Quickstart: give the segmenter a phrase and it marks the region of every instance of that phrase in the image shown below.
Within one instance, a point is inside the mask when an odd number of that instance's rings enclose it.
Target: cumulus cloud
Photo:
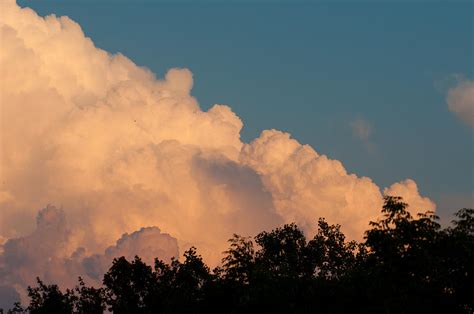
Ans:
[[[10,282],[18,284],[28,284],[35,280],[36,274],[47,274],[48,280],[51,266],[66,255],[67,240],[69,236],[69,231],[65,220],[65,216],[63,211],[53,206],[48,206],[39,212],[37,219],[37,227],[32,233],[24,237],[9,239],[4,245],[4,250],[1,261],[2,267],[1,277],[3,282]]]
[[[37,218],[36,229],[29,235],[22,237],[10,239],[4,244],[4,251],[0,258],[0,281],[3,285],[0,289],[0,296],[3,291],[9,291],[17,287],[24,287],[34,284],[37,275],[47,282],[59,283],[64,286],[71,287],[76,283],[78,276],[82,276],[89,284],[100,285],[102,276],[111,265],[113,259],[122,256],[131,259],[137,255],[149,264],[153,265],[154,257],[169,262],[174,257],[179,257],[177,240],[168,234],[162,233],[158,227],[151,227],[143,228],[130,234],[125,233],[114,245],[107,248],[104,253],[91,255],[84,247],[76,248],[72,254],[67,254],[73,238],[67,223],[64,211],[53,206],[49,206],[39,211]],[[20,293],[25,297],[25,289],[20,289]]]
[[[418,187],[415,181],[409,179],[399,182],[395,183],[389,187],[384,189],[384,195],[394,196],[398,196],[402,197],[404,202],[408,203],[408,210],[414,215],[418,213],[429,211],[436,211],[436,204],[427,197],[423,197],[419,194]]]
[[[100,282],[103,274],[109,269],[114,258],[123,256],[132,261],[135,256],[139,256],[143,261],[149,265],[154,265],[155,257],[169,263],[171,259],[179,257],[179,252],[177,240],[168,234],[163,234],[159,228],[155,227],[146,227],[130,234],[126,233],[117,241],[115,245],[106,249],[104,254],[95,254],[82,260],[82,265],[85,269],[85,273],[91,278]],[[75,254],[76,258],[84,253],[82,251]]]
[[[67,17],[40,17],[31,9],[21,8],[13,1],[0,1],[0,32],[2,48],[0,52],[0,115],[1,123],[0,146],[0,239],[6,239],[0,258],[0,285],[14,288],[20,293],[37,275],[65,286],[73,284],[78,273],[92,282],[96,282],[114,255],[142,255],[149,263],[156,254],[167,258],[194,245],[211,266],[218,263],[232,233],[252,235],[285,223],[296,222],[309,234],[314,232],[317,218],[323,216],[333,223],[341,223],[349,237],[360,239],[369,222],[377,216],[383,201],[381,190],[371,179],[347,173],[340,161],[333,160],[279,131],[267,130],[249,144],[240,141],[241,120],[228,106],[216,105],[203,112],[190,92],[193,84],[192,73],[186,69],[170,69],[164,79],[158,79],[146,68],[139,67],[122,54],[112,55],[94,46],[92,40],[84,35],[79,25]],[[421,199],[417,190],[409,187],[410,201]],[[36,209],[46,204],[55,204],[63,209],[50,206],[37,213]]]
[[[262,133],[260,137],[243,147],[241,155],[241,162],[250,166],[260,174],[267,190],[271,192],[277,212],[287,221],[295,221],[308,232],[313,232],[316,227],[316,217],[325,217],[332,222],[342,224],[344,230],[353,237],[360,237],[369,220],[375,218],[382,204],[382,198],[379,188],[368,178],[364,177],[360,178],[353,174],[348,174],[341,163],[336,160],[331,160],[324,155],[320,155],[308,145],[302,145],[285,133],[274,130],[267,130]]]
[[[465,79],[461,79],[455,87],[449,89],[447,97],[447,101],[449,110],[455,114],[464,122],[474,128],[474,82],[470,80]]]
[[[79,275],[78,268],[67,260],[67,247],[70,234],[63,211],[53,206],[49,206],[39,211],[36,221],[36,229],[30,234],[22,237],[9,239],[4,245],[4,251],[0,258],[0,283],[6,287],[17,288],[21,288],[18,292],[24,294],[25,287],[34,283],[36,276],[40,276],[47,281],[53,281],[68,285],[73,283],[75,279],[74,275]]]

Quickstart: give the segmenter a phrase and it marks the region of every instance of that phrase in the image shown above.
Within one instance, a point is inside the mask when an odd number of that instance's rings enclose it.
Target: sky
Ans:
[[[101,276],[114,257],[139,255],[150,264],[155,256],[167,261],[194,245],[209,265],[217,266],[233,232],[247,237],[294,221],[309,238],[315,233],[317,219],[324,216],[329,223],[340,224],[348,239],[362,240],[365,231],[380,215],[384,195],[402,196],[412,214],[435,209],[445,226],[453,218],[451,213],[463,207],[474,207],[473,159],[474,154],[473,2],[330,2],[240,1],[224,2],[24,1],[4,0],[0,5],[0,307],[20,298],[25,302],[25,289],[37,277],[71,288],[79,275],[89,284],[100,285]]]
[[[342,161],[348,171],[373,178],[382,187],[407,177],[418,182],[419,189],[438,204],[438,213],[447,220],[451,219],[450,214],[461,207],[474,205],[474,146],[472,128],[462,123],[448,109],[446,101],[447,93],[460,77],[473,80],[474,60],[473,2],[469,1],[385,1],[381,3],[370,1],[336,2],[322,1],[291,3],[283,1],[234,1],[230,3],[215,1],[177,2],[153,1],[20,1],[20,5],[32,7],[41,15],[66,15],[78,22],[97,46],[111,52],[121,52],[139,65],[147,67],[160,77],[171,67],[186,67],[194,73],[195,84],[192,92],[204,110],[216,103],[228,104],[245,121],[241,138],[247,142],[257,137],[262,130],[273,128],[286,131],[301,142],[310,145],[317,151]],[[363,123],[371,130],[369,136],[361,138],[353,125]]]

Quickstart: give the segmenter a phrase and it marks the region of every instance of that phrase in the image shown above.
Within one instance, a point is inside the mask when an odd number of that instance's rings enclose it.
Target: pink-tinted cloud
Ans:
[[[474,128],[474,82],[470,80],[465,79],[461,79],[455,87],[449,89],[447,99],[448,106],[449,110],[455,114],[460,119],[464,122]]]
[[[73,284],[75,274],[89,274],[89,280],[96,281],[114,255],[144,255],[148,262],[155,255],[170,256],[194,244],[210,265],[218,264],[231,234],[253,235],[281,224],[295,221],[309,234],[315,231],[315,223],[321,215],[333,223],[341,223],[350,238],[361,238],[370,220],[376,218],[383,201],[381,190],[371,179],[348,173],[340,161],[334,160],[295,140],[287,133],[267,129],[251,143],[243,143],[239,137],[243,122],[228,106],[215,105],[206,111],[201,110],[197,100],[189,94],[193,84],[192,73],[186,69],[170,69],[164,79],[158,79],[148,69],[138,66],[121,54],[113,55],[94,46],[78,24],[66,17],[39,17],[33,10],[20,8],[14,1],[1,1],[0,6],[0,33],[2,45],[0,52],[0,112],[1,116],[0,151],[0,239],[9,239],[0,251],[0,285],[14,287],[19,293],[38,275],[66,286]],[[64,209],[50,207],[41,211],[35,227],[36,209],[47,204],[56,204]],[[414,201],[421,197],[408,183],[408,194]]]

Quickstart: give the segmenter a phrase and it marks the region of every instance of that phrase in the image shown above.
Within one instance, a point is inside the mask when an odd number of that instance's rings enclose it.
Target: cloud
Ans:
[[[357,119],[353,121],[350,123],[352,130],[353,136],[362,141],[365,146],[370,153],[374,152],[375,148],[374,144],[372,143],[370,138],[373,133],[373,126],[366,120],[361,118],[357,118]]]
[[[24,296],[26,286],[34,284],[36,276],[40,276],[47,281],[54,281],[62,284],[71,285],[79,273],[71,264],[67,263],[67,247],[70,234],[63,211],[53,206],[49,206],[38,212],[35,230],[28,235],[22,237],[9,239],[4,245],[4,249],[3,253],[0,257],[0,284],[13,288],[23,288],[17,291]]]
[[[178,243],[176,239],[168,234],[163,234],[159,228],[155,227],[147,227],[134,232],[130,234],[125,233],[114,245],[106,249],[104,254],[97,254],[87,257],[82,260],[82,264],[85,269],[85,274],[94,279],[100,282],[104,273],[110,268],[112,260],[117,257],[125,256],[129,260],[133,260],[134,256],[139,256],[143,261],[149,265],[154,265],[155,257],[169,263],[172,258],[178,258],[179,254]]]
[[[372,133],[372,129],[373,129],[369,122],[363,119],[359,118],[359,119],[354,120],[351,124],[353,135],[357,137],[359,139],[365,142],[369,141],[369,139]]]
[[[12,308],[15,302],[19,301],[20,297],[18,293],[13,287],[0,285],[0,308],[5,310],[6,311]]]
[[[448,90],[447,101],[449,110],[455,114],[460,119],[464,122],[474,128],[474,82],[470,80],[464,79],[460,79],[458,85]]]
[[[69,236],[69,230],[65,220],[65,216],[63,211],[53,206],[48,206],[39,212],[37,219],[37,227],[31,234],[24,237],[9,239],[4,245],[4,251],[2,257],[2,282],[11,282],[21,284],[31,284],[38,273],[50,273],[46,270],[59,259],[65,256],[66,252],[67,240]]]
[[[274,130],[266,130],[259,137],[249,144],[244,145],[240,158],[242,163],[249,165],[260,174],[267,190],[272,194],[277,212],[288,222],[297,222],[308,233],[314,232],[318,217],[326,217],[330,222],[342,224],[344,230],[352,237],[361,238],[362,232],[368,225],[368,221],[376,217],[382,205],[382,198],[379,188],[368,178],[364,177],[360,178],[353,174],[348,174],[340,162],[319,154],[307,145],[302,145],[295,140],[290,138],[289,134]]]
[[[384,195],[394,196],[398,196],[402,197],[404,202],[408,203],[408,209],[414,216],[418,213],[429,211],[436,211],[436,204],[427,197],[423,197],[419,194],[418,187],[415,181],[411,179],[406,179],[406,180],[392,184],[390,187],[384,189]]]
[[[67,17],[40,17],[31,9],[18,7],[14,1],[0,1],[0,34],[2,42],[0,53],[0,112],[1,116],[0,155],[0,239],[7,238],[0,256],[0,285],[14,287],[20,294],[37,275],[65,286],[73,285],[76,273],[87,277],[92,283],[96,282],[112,256],[122,254],[130,257],[136,254],[144,256],[148,261],[160,253],[167,258],[194,245],[210,265],[218,264],[232,234],[252,235],[295,220],[309,235],[315,231],[315,223],[321,215],[333,223],[341,223],[349,238],[360,239],[369,222],[377,216],[383,201],[381,190],[371,179],[348,173],[340,161],[330,159],[307,145],[302,145],[288,134],[268,129],[250,143],[243,143],[239,137],[243,122],[228,106],[216,105],[203,112],[190,92],[193,85],[192,73],[186,69],[170,69],[164,79],[158,79],[147,69],[138,66],[121,54],[113,55],[94,46],[92,40],[84,35],[79,25]],[[50,206],[37,213],[36,209],[46,204],[55,204],[61,208]],[[414,201],[419,196],[413,187],[408,189]]]
[[[135,255],[140,256],[146,262],[152,266],[155,257],[168,262],[174,257],[179,257],[177,240],[168,234],[162,233],[160,229],[156,227],[143,228],[130,234],[124,233],[115,245],[108,247],[102,254],[92,254],[82,247],[75,248],[71,254],[68,248],[74,241],[73,235],[67,223],[64,211],[53,206],[49,206],[39,211],[37,218],[36,229],[30,234],[22,237],[10,239],[4,244],[4,251],[0,258],[0,282],[4,285],[0,287],[0,297],[3,291],[9,291],[15,287],[20,287],[24,288],[29,285],[34,285],[36,276],[40,276],[45,282],[59,283],[64,286],[70,287],[77,283],[78,276],[82,276],[89,284],[100,285],[102,276],[111,265],[113,259],[122,256],[132,260]],[[20,295],[26,300],[25,289],[19,289]]]

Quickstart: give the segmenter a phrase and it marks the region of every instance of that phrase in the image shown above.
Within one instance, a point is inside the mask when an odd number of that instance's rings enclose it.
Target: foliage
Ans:
[[[81,277],[76,287],[63,293],[57,285],[46,285],[38,278],[38,286],[27,288],[31,303],[24,310],[19,303],[8,313],[102,313],[106,310],[116,313],[237,313],[261,312],[266,313],[419,313],[445,312],[450,313],[474,313],[474,209],[459,210],[451,228],[441,229],[437,216],[430,212],[419,214],[414,219],[400,197],[387,196],[382,211],[382,218],[370,224],[363,242],[347,241],[339,225],[331,225],[321,218],[318,222],[318,230],[310,241],[295,224],[289,224],[268,232],[261,232],[254,239],[235,235],[229,241],[229,248],[225,251],[221,266],[211,271],[193,247],[184,253],[183,261],[173,260],[169,264],[157,259],[153,267],[146,265],[138,256],[130,262],[123,257],[115,259],[108,272],[104,275],[102,288],[87,287]]]

